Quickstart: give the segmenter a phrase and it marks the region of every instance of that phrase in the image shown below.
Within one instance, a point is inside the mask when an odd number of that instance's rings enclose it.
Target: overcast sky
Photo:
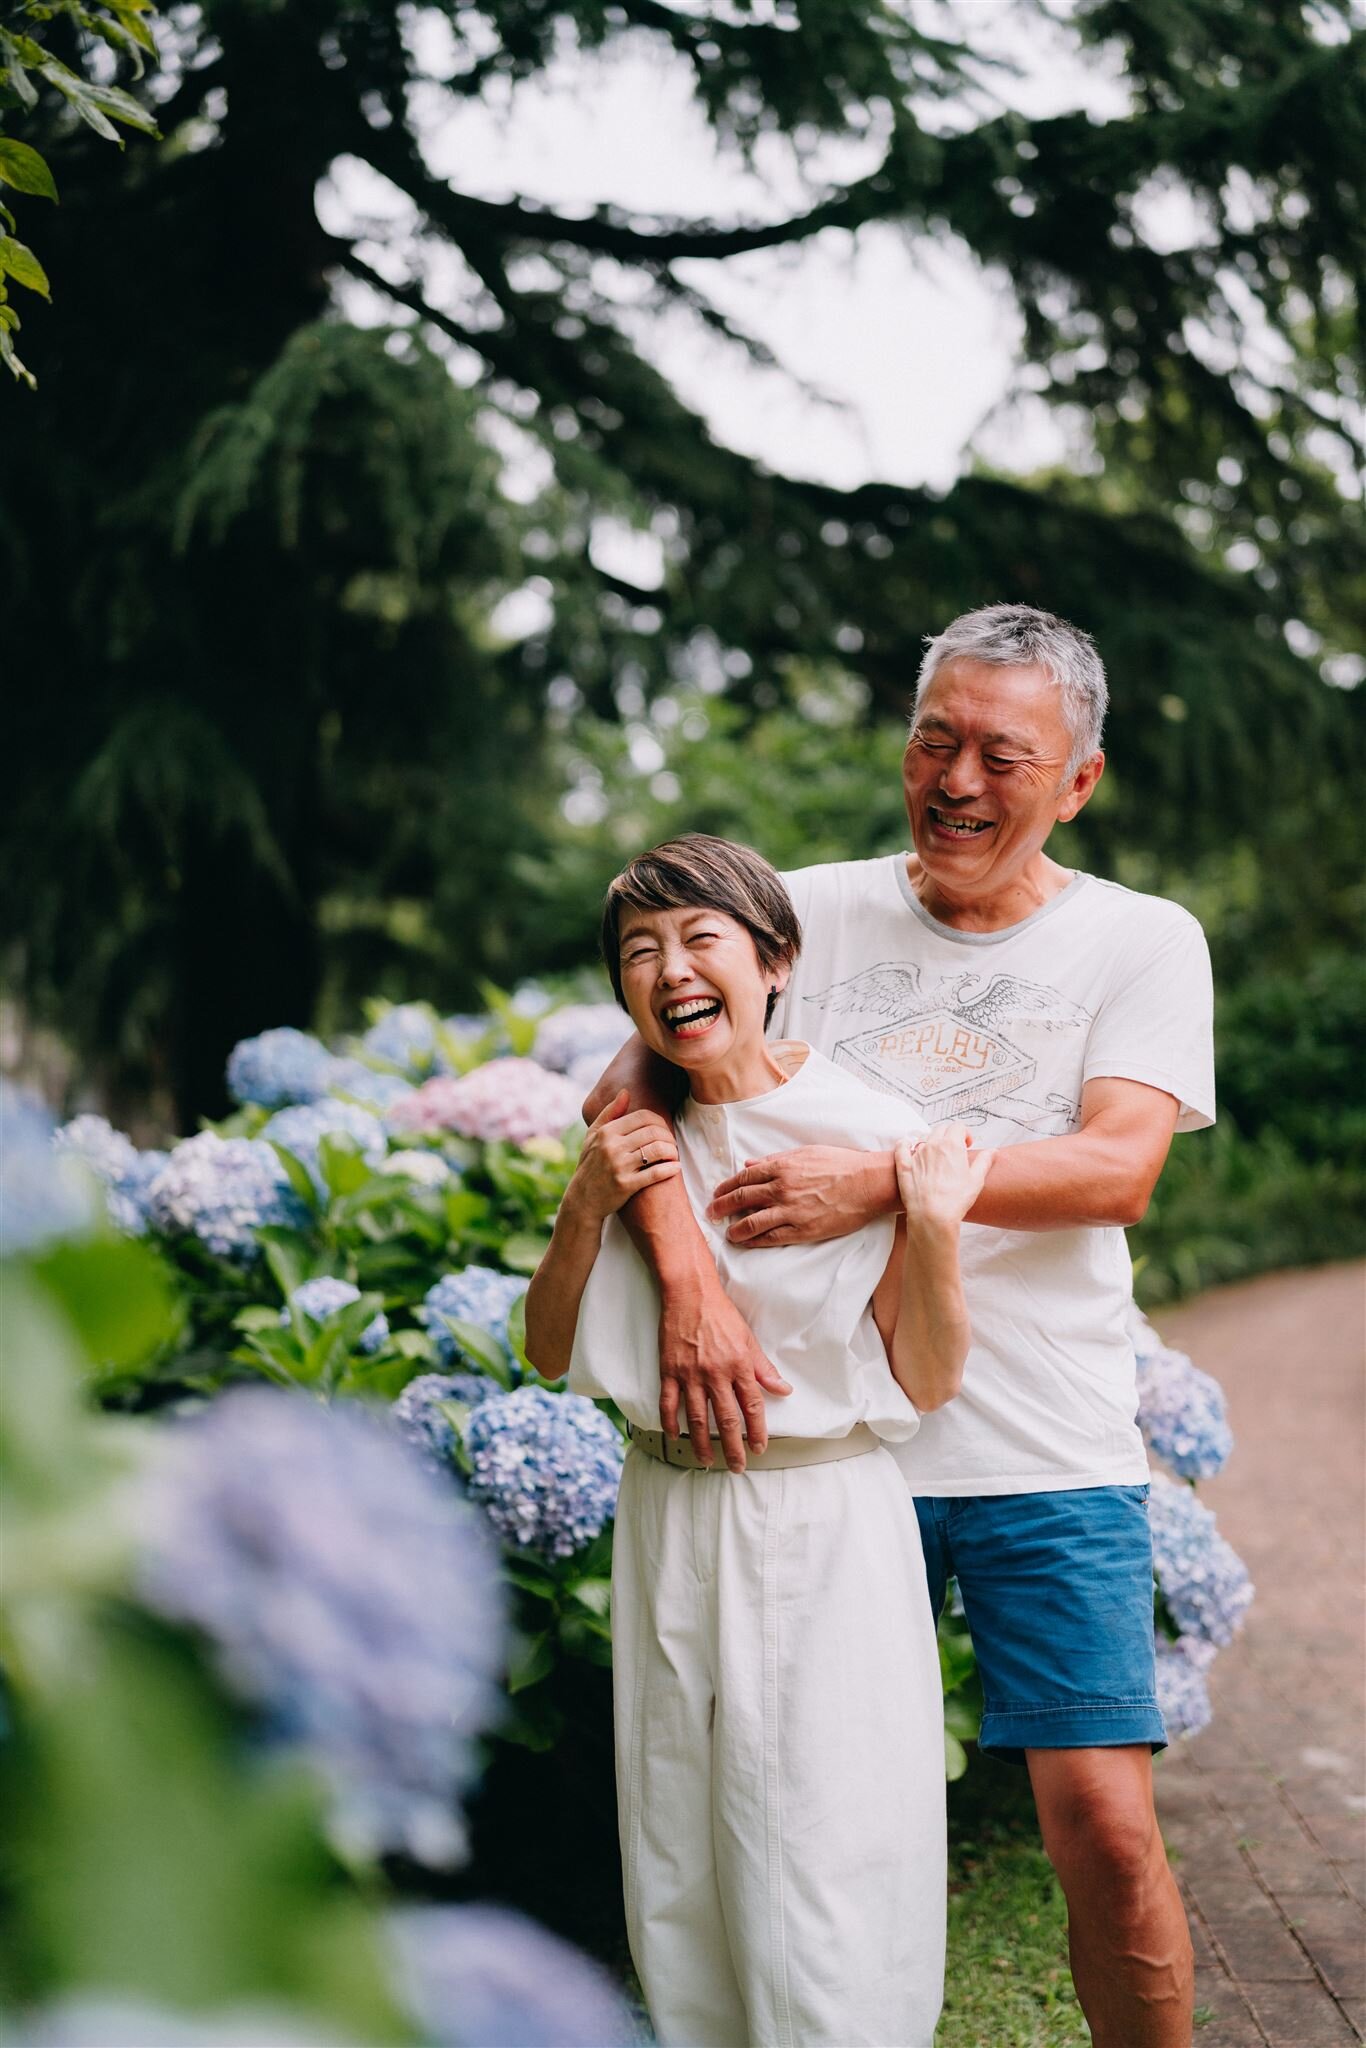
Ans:
[[[1018,345],[1019,317],[1002,282],[985,273],[960,243],[917,241],[893,226],[869,226],[856,235],[833,229],[798,247],[681,267],[720,309],[767,344],[788,374],[758,368],[682,313],[631,323],[634,335],[723,442],[789,473],[850,487],[871,478],[947,487],[962,467],[965,447],[1006,391]],[[568,57],[494,106],[457,102],[435,90],[416,106],[429,165],[460,188],[493,198],[524,196],[572,213],[606,200],[643,214],[698,217],[726,223],[776,217],[876,165],[879,138],[851,138],[826,146],[802,175],[784,144],[762,149],[756,175],[716,147],[705,117],[692,100],[688,67],[657,37],[640,33],[601,55]],[[1080,65],[1064,32],[1010,0],[962,0],[974,47],[1010,59],[1020,70],[939,116],[947,127],[989,116],[995,91],[1032,115],[1084,105],[1099,117],[1122,111],[1126,96],[1116,65],[1092,56]],[[1062,428],[1038,402],[1027,401],[979,433],[977,444],[994,461],[1023,470],[1059,457],[1067,446]],[[389,216],[398,235],[411,209],[363,167],[347,161],[320,194],[320,209],[329,228]],[[417,50],[435,77],[446,75],[458,59],[447,22],[428,13],[416,29]],[[443,253],[437,260],[440,301],[456,311],[471,289],[457,262]],[[366,248],[382,268],[382,249]]]

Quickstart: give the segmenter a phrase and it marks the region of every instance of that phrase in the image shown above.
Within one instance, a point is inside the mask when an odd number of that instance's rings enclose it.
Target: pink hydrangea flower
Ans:
[[[392,1129],[405,1132],[453,1131],[465,1137],[521,1143],[536,1137],[558,1135],[578,1120],[581,1092],[572,1082],[527,1058],[507,1057],[490,1061],[461,1076],[436,1076],[391,1107],[386,1116]]]

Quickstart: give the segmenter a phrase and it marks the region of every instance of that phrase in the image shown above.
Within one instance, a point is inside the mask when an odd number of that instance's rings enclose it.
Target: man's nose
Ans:
[[[955,753],[941,774],[939,780],[942,793],[951,800],[963,800],[981,793],[983,774],[980,758],[970,749],[964,748]]]

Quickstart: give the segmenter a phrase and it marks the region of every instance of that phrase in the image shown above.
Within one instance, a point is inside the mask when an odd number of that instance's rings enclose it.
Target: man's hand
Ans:
[[[661,1424],[667,1435],[678,1436],[681,1408],[692,1447],[701,1464],[713,1463],[711,1416],[729,1469],[738,1473],[746,1468],[745,1442],[756,1452],[764,1450],[768,1439],[763,1392],[786,1396],[792,1390],[762,1352],[745,1321],[723,1291],[713,1269],[710,1283],[703,1277],[686,1286],[666,1289],[659,1331]]]
[[[899,1207],[894,1155],[826,1146],[808,1146],[747,1163],[741,1171],[716,1185],[708,1213],[716,1221],[728,1220],[727,1237],[734,1244],[761,1247],[821,1242],[851,1233],[880,1216],[893,1213]]]

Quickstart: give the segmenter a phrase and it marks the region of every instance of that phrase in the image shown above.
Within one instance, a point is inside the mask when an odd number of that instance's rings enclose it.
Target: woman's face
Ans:
[[[786,986],[788,964],[763,968],[748,928],[723,911],[691,906],[660,911],[625,910],[619,932],[622,991],[633,1022],[646,1045],[685,1070],[700,1071],[762,1046],[769,992]]]

